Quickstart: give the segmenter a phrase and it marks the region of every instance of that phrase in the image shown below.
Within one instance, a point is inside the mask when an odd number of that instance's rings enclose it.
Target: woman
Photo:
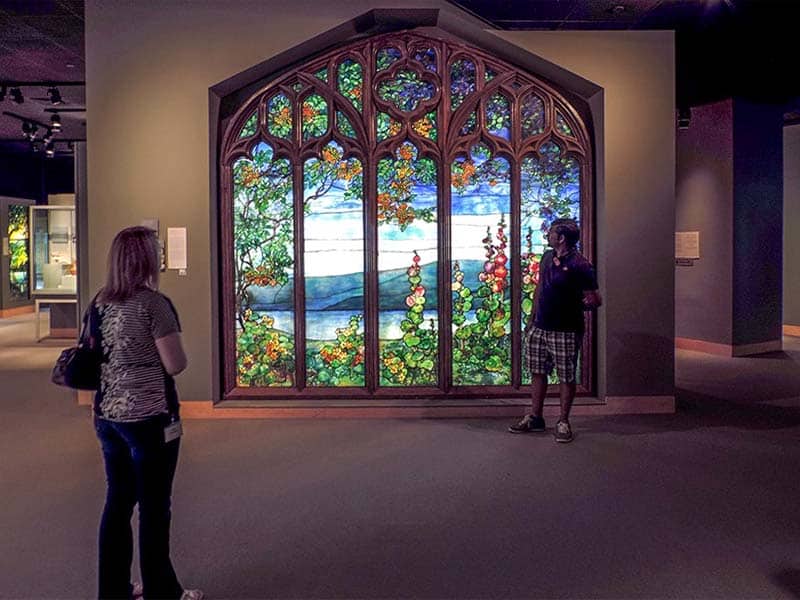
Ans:
[[[90,327],[95,346],[103,351],[100,382],[94,401],[95,427],[103,452],[107,481],[107,495],[99,532],[99,597],[128,599],[142,595],[146,598],[198,600],[204,596],[199,590],[184,590],[177,579],[169,555],[171,489],[179,452],[180,437],[177,393],[172,376],[184,370],[188,363],[181,342],[178,318],[170,299],[157,291],[160,267],[159,244],[155,232],[145,227],[132,227],[120,231],[113,240],[110,251],[107,282],[90,306]],[[137,502],[139,506],[139,552],[142,584],[131,585],[130,579],[133,545],[131,518]]]

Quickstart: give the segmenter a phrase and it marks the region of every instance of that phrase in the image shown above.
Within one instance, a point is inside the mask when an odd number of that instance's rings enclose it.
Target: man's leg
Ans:
[[[569,416],[574,399],[576,390],[576,384],[573,380],[573,382],[559,384],[560,410],[560,416],[559,421],[569,422]]]
[[[545,398],[547,386],[547,376],[543,374],[535,373],[531,375],[532,416],[537,417],[543,417],[543,406]]]

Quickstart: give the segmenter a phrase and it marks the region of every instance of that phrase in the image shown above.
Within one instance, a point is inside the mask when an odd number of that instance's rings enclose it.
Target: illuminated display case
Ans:
[[[31,292],[32,296],[48,296],[75,295],[77,291],[77,269],[76,218],[74,206],[31,206],[29,215],[31,234],[31,261],[30,266]]]
[[[30,261],[31,247],[30,242],[29,207],[34,204],[34,200],[0,197],[0,231],[2,231],[2,266],[0,270],[0,276],[2,280],[0,287],[0,311],[4,311],[30,305],[31,301],[30,291]]]

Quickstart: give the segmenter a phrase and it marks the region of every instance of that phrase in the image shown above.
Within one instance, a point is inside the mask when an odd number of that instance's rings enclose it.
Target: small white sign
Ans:
[[[171,228],[167,228],[167,269],[187,269],[187,230],[185,227]]]
[[[675,258],[698,259],[700,258],[699,247],[699,231],[690,231],[688,232],[675,232]]]

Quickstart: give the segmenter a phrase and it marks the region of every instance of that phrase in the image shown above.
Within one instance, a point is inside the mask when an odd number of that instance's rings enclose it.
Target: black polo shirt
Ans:
[[[555,251],[549,249],[541,258],[539,270],[539,296],[534,325],[540,329],[554,331],[584,332],[584,317],[583,292],[598,289],[594,269],[590,262],[575,249],[566,255],[555,260]]]

